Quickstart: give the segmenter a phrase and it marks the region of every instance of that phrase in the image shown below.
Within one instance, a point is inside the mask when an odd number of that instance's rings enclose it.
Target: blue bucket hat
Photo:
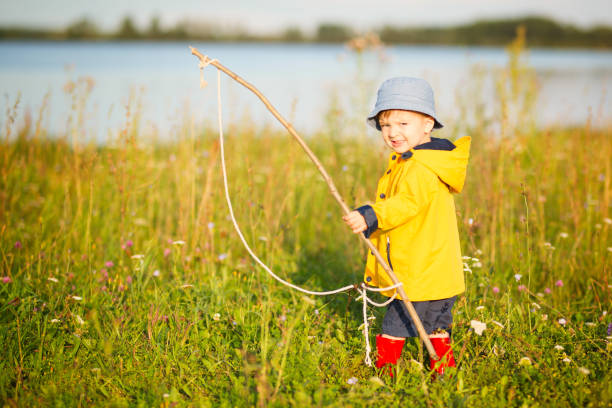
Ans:
[[[381,111],[393,109],[415,111],[431,116],[434,120],[434,129],[442,128],[443,124],[437,119],[435,111],[434,93],[428,82],[420,78],[406,77],[396,77],[384,81],[378,90],[376,103],[374,108],[368,116],[367,123],[378,130],[381,130],[377,120],[377,116]]]

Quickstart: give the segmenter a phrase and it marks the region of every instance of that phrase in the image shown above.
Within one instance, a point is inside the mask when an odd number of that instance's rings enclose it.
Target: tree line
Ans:
[[[276,34],[254,34],[239,26],[223,27],[213,23],[186,21],[181,22],[170,28],[163,28],[159,17],[153,17],[147,27],[139,28],[130,16],[125,16],[115,30],[111,32],[101,30],[95,22],[88,18],[82,18],[61,29],[49,30],[21,27],[0,27],[0,39],[50,40],[155,41],[174,41],[189,40],[193,41],[246,42],[286,42],[343,43],[360,34],[349,26],[335,23],[320,23],[314,33],[308,34],[298,27],[288,27]],[[568,24],[563,24],[549,18],[537,16],[528,16],[520,18],[491,20],[481,20],[466,24],[444,27],[385,26],[372,30],[386,44],[460,45],[472,45],[495,46],[508,44],[515,36],[517,26],[523,26],[526,30],[527,43],[531,46],[558,47],[587,47],[612,48],[612,26],[597,26],[589,28],[581,28]]]

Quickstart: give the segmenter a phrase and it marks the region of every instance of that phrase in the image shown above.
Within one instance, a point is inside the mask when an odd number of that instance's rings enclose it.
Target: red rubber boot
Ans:
[[[396,364],[401,355],[402,349],[406,339],[397,340],[384,337],[380,334],[376,336],[376,345],[378,357],[375,364],[378,369],[390,363],[389,370],[390,377],[393,377],[392,366]]]
[[[443,375],[446,367],[456,367],[455,361],[450,343],[450,337],[448,331],[443,333],[430,335],[430,340],[439,359],[435,360],[430,357],[430,369],[435,370],[438,375]]]

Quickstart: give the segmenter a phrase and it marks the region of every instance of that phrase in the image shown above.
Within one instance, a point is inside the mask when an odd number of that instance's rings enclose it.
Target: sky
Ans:
[[[275,33],[289,26],[296,26],[307,32],[312,31],[321,22],[341,23],[362,31],[379,27],[387,24],[400,26],[417,25],[447,25],[460,24],[482,18],[503,18],[536,14],[551,17],[559,21],[585,27],[601,24],[612,25],[612,8],[609,0],[444,0],[437,1],[407,0],[311,0],[305,1],[237,0],[10,0],[0,0],[0,26],[30,26],[44,28],[61,28],[83,17],[92,18],[103,30],[114,30],[124,16],[130,15],[140,28],[147,27],[153,16],[158,15],[163,27],[170,27],[186,19],[195,22],[212,23],[228,27],[242,27],[257,33]]]

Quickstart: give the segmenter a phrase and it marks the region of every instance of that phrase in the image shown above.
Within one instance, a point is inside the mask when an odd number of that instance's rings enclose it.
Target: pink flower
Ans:
[[[20,241],[16,241],[14,245],[15,248],[17,249],[21,249],[22,247],[22,245]]]
[[[126,241],[125,245],[128,249],[129,248],[133,246],[133,242],[132,240],[127,240],[129,241]]]
[[[168,257],[171,253],[171,249],[167,248],[164,251],[163,255],[165,256],[163,257]]]
[[[10,277],[9,276],[6,276],[2,277],[2,282],[6,284],[10,283],[12,281]]]
[[[544,290],[544,291],[546,294],[550,294],[552,292],[550,288],[546,287]]]
[[[111,261],[106,261],[104,265],[108,268],[110,268],[114,266],[114,263]]]
[[[526,291],[526,289],[527,289],[525,285],[520,285],[516,288],[521,292]]]
[[[562,287],[564,285],[562,280],[558,280],[555,282],[555,286],[560,287]]]
[[[127,284],[131,284],[132,282],[132,277],[128,275],[126,278],[126,282]]]
[[[500,290],[499,289],[497,286],[494,286],[492,289],[493,293],[497,293],[495,294],[499,293]]]

